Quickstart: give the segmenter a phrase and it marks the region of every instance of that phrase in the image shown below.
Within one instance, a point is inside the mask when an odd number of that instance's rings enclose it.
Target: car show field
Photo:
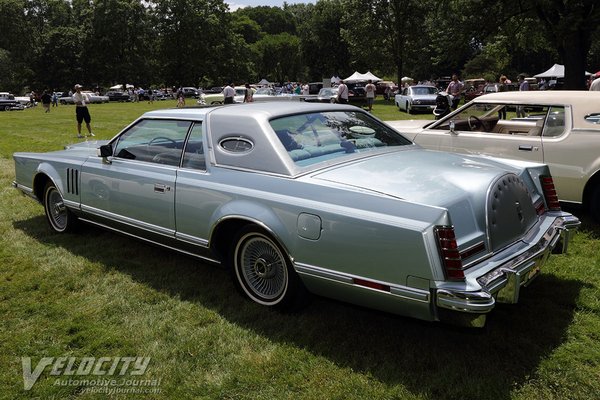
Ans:
[[[43,357],[150,357],[144,379],[157,379],[156,390],[148,398],[312,399],[317,398],[429,399],[452,398],[503,399],[588,399],[599,394],[600,346],[597,335],[600,330],[600,227],[584,208],[573,205],[562,208],[580,218],[582,226],[569,244],[568,254],[551,256],[534,283],[521,292],[518,304],[498,304],[483,330],[468,330],[449,325],[425,322],[315,296],[301,312],[284,313],[271,310],[235,294],[235,286],[225,269],[93,226],[60,235],[49,229],[43,207],[20,194],[10,186],[15,179],[13,152],[54,152],[74,143],[86,142],[76,138],[74,106],[53,107],[46,115],[41,107],[0,114],[0,302],[4,322],[0,330],[0,392],[11,398],[97,398],[81,384],[61,385],[55,383],[67,377],[51,375],[48,367],[29,391],[24,389],[22,357],[31,357],[34,365]],[[145,112],[175,106],[175,100],[156,103],[111,103],[90,105],[94,139],[109,140]],[[378,98],[372,113],[381,120],[434,119],[430,113],[410,116]],[[310,150],[307,136],[303,149]],[[346,245],[360,246],[359,240]]]

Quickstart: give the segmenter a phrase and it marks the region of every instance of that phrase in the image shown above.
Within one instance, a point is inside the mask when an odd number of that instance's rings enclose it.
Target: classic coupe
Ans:
[[[260,305],[277,309],[298,309],[312,293],[386,311],[431,321],[449,321],[470,326],[482,326],[497,302],[517,303],[520,291],[536,277],[552,252],[565,252],[580,220],[560,209],[549,171],[546,165],[453,154],[423,149],[362,109],[348,105],[276,102],[153,111],[143,115],[109,141],[83,142],[49,153],[15,153],[16,177],[14,186],[43,204],[49,225],[57,233],[67,232],[82,222],[114,230],[227,267],[241,293]]]
[[[580,204],[589,209],[596,221],[600,222],[600,93],[587,91],[530,91],[526,92],[505,92],[482,95],[439,121],[387,121],[394,127],[412,140],[426,148],[470,154],[479,154],[545,163],[549,166],[560,201]]]

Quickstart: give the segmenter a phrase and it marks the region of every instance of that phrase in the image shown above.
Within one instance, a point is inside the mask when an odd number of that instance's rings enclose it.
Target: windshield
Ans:
[[[384,147],[409,145],[413,143],[390,128],[363,112],[347,111],[337,111],[333,112],[326,112],[303,114],[274,119],[269,122],[288,153],[297,165],[304,166],[336,158],[343,157],[347,154],[375,151]]]
[[[434,87],[413,87],[412,90],[413,95],[433,95],[437,93],[437,89]]]

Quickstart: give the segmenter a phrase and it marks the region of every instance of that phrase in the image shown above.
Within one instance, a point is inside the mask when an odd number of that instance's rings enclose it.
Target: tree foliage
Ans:
[[[129,83],[140,86],[221,85],[228,81],[254,82],[260,79],[318,81],[333,75],[346,76],[357,70],[399,80],[402,76],[429,79],[458,72],[464,76],[497,79],[501,73],[513,78],[519,73],[535,74],[558,62],[566,65],[565,88],[583,88],[583,70],[600,70],[600,8],[595,0],[317,0],[315,4],[286,4],[282,7],[248,7],[233,11],[221,0],[0,0],[0,90],[22,92],[28,89],[66,89],[77,82],[90,87]]]

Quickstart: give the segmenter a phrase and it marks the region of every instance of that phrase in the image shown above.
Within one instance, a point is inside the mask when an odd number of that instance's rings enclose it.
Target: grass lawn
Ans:
[[[566,255],[553,257],[537,281],[523,291],[519,305],[498,305],[484,330],[464,330],[441,324],[426,323],[318,298],[301,313],[289,315],[266,311],[237,294],[225,270],[97,228],[87,227],[76,234],[54,235],[47,226],[41,205],[13,190],[14,168],[11,156],[14,151],[49,151],[77,141],[73,106],[60,106],[45,115],[41,107],[15,112],[0,112],[0,360],[0,399],[97,399],[112,398],[188,399],[496,399],[600,399],[600,227],[576,208],[571,210],[585,222]],[[85,357],[139,357],[151,358],[143,376],[112,376],[118,380],[135,378],[154,381],[155,386],[133,387],[148,391],[144,394],[118,394],[92,393],[82,380],[103,377],[54,375],[48,366],[28,392],[24,388],[22,357],[32,357],[32,371],[43,357],[74,357],[79,366]],[[152,103],[91,105],[93,131],[101,139],[108,139],[146,110],[175,106],[173,101]],[[375,104],[374,114],[384,120],[408,118],[406,114],[380,100]],[[410,118],[433,118],[430,114]]]

